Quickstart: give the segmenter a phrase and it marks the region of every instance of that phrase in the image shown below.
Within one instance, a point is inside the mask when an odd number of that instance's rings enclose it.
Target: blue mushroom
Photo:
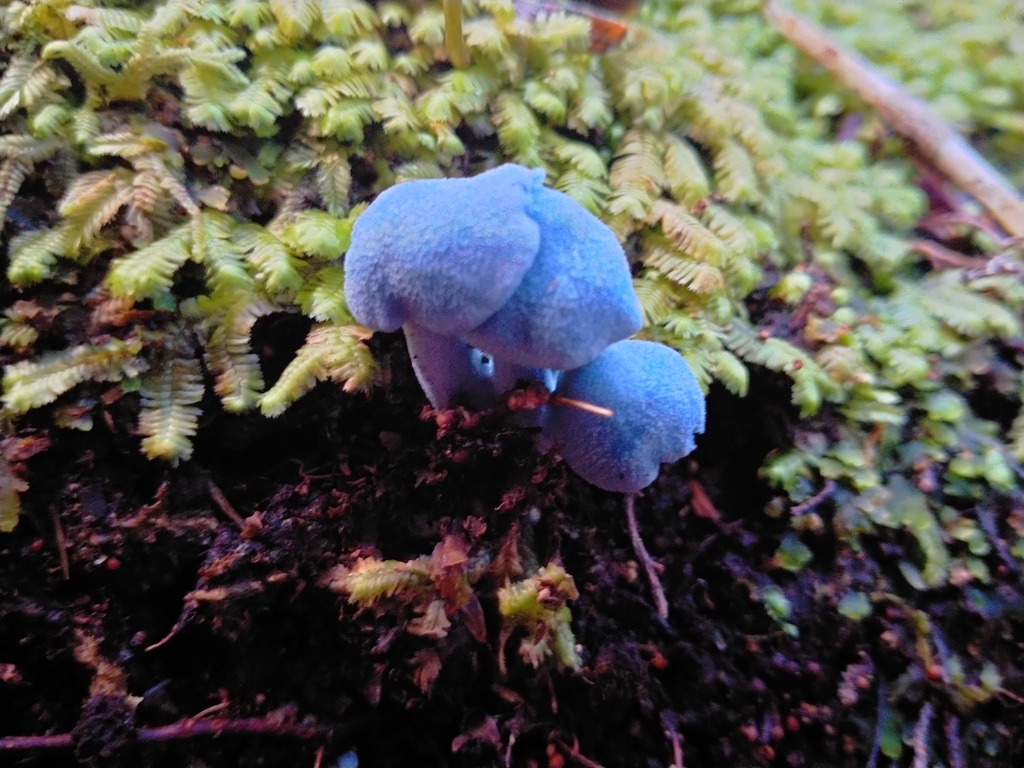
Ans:
[[[476,408],[488,407],[493,398],[493,362],[460,339],[435,333],[413,323],[407,323],[403,327],[411,362],[418,381],[431,404],[437,407],[447,406],[456,395],[462,395],[468,404]]]
[[[627,259],[611,230],[565,194],[543,187],[544,172],[507,164],[467,179],[426,180],[403,183],[384,191],[355,222],[345,264],[345,301],[357,322],[384,332],[403,328],[417,377],[434,407],[448,407],[457,396],[466,395],[473,406],[484,407],[522,378],[554,381],[555,371],[578,367],[594,359],[608,344],[634,334],[642,325],[640,305],[633,291]],[[481,351],[489,357],[488,366],[481,365]]]
[[[682,356],[667,346],[648,341],[626,340],[612,344],[590,364],[564,374],[559,390],[561,396],[610,409],[614,415],[605,417],[563,405],[551,405],[544,436],[555,445],[571,469],[589,483],[608,491],[631,493],[646,487],[656,478],[661,464],[674,462],[694,450],[694,435],[703,433],[705,425],[704,398],[695,376]]]
[[[508,164],[470,178],[410,181],[386,189],[355,221],[345,261],[345,299],[355,319],[371,328],[391,332],[410,322],[442,335],[461,335],[480,325],[508,301],[536,259],[541,241],[540,225],[530,215],[535,193],[544,181],[544,172]]]
[[[500,359],[531,368],[566,370],[577,368],[593,360],[610,344],[633,335],[642,327],[641,307],[633,289],[628,263],[618,240],[609,228],[570,197],[556,190],[537,188],[529,213],[539,226],[541,234],[539,254],[517,289],[503,306],[481,325],[465,334],[468,343]]]

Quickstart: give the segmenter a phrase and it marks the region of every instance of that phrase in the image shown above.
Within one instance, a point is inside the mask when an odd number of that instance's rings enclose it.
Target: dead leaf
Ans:
[[[16,684],[22,681],[21,675],[14,664],[6,663],[0,663],[0,682],[11,684]]]
[[[412,662],[414,667],[413,674],[413,679],[415,683],[424,694],[429,694],[441,671],[442,663],[438,653],[431,649],[421,649],[413,655]]]
[[[197,196],[198,200],[211,207],[219,211],[223,212],[227,210],[230,197],[230,193],[228,189],[220,185],[213,185],[200,191]]]
[[[502,747],[501,735],[496,721],[492,716],[488,716],[480,725],[455,737],[452,742],[451,748],[453,752],[458,752],[471,743],[482,743],[491,745],[500,752]]]
[[[13,437],[3,440],[0,444],[0,452],[6,460],[16,463],[26,461],[32,457],[49,449],[52,441],[46,436],[30,436]]]
[[[490,565],[488,571],[500,579],[520,577],[525,573],[518,551],[519,531],[518,523],[512,525],[502,541],[498,551]]]
[[[485,643],[487,639],[487,631],[485,618],[483,609],[476,594],[472,593],[469,599],[461,610],[461,615],[467,628],[474,639],[481,643]]]
[[[122,668],[106,659],[100,652],[100,640],[82,630],[76,630],[75,635],[77,644],[73,650],[73,657],[80,663],[94,670],[94,675],[89,688],[90,697],[101,695],[126,696],[126,689],[127,678]]]
[[[447,535],[435,546],[430,563],[431,578],[441,598],[454,609],[461,608],[469,599],[471,591],[466,574],[466,566],[469,561],[468,547],[461,536]]]
[[[409,622],[406,628],[409,633],[413,635],[441,639],[446,636],[451,623],[445,612],[444,602],[440,600],[435,600],[428,605],[423,615]]]
[[[693,511],[698,517],[711,520],[716,523],[721,523],[721,518],[719,513],[715,507],[701,484],[695,480],[689,480],[689,486],[691,493],[691,504]]]

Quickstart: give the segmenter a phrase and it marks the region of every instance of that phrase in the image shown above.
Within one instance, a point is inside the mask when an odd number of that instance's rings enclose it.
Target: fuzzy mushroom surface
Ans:
[[[626,493],[638,491],[654,481],[662,464],[675,462],[695,449],[694,436],[705,431],[705,398],[690,367],[679,353],[664,345],[648,341],[624,340],[611,345],[592,362],[563,376],[558,392],[566,397],[611,409],[615,413],[610,419],[571,407],[552,405],[545,429],[545,437],[555,445],[571,469],[589,483],[605,490]]]
[[[467,395],[472,405],[483,408],[520,378],[543,379],[592,361],[607,346],[640,330],[642,318],[626,257],[612,231],[568,195],[543,187],[544,172],[508,163],[470,178],[405,182],[385,190],[355,221],[345,263],[345,299],[354,319],[372,329],[385,331],[404,330],[417,379],[434,407],[447,407],[460,395]],[[492,362],[488,370],[479,364],[481,352]]]
[[[632,278],[625,254],[613,232],[600,220],[567,195],[556,190],[541,187],[535,190],[529,214],[539,226],[541,235],[538,256],[508,301],[485,322],[464,336],[469,343],[495,357],[528,368],[560,370],[571,370],[592,361],[609,345],[632,335],[642,328],[642,311],[632,286]]]
[[[538,255],[541,239],[540,224],[531,216],[535,193],[542,188],[544,173],[508,163],[470,178],[409,181],[388,188],[356,219],[345,261],[345,299],[354,319],[375,330],[393,331],[410,322],[440,335],[461,335],[483,323],[510,299]]]

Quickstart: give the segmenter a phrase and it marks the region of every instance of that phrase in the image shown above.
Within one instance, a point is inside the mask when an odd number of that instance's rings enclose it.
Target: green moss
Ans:
[[[42,0],[10,3],[0,12],[6,69],[0,81],[0,214],[18,208],[20,189],[51,190],[56,215],[30,226],[9,221],[5,228],[11,303],[0,326],[0,341],[21,360],[4,369],[4,418],[43,408],[73,388],[117,381],[140,396],[142,447],[150,457],[186,460],[204,399],[201,362],[224,409],[278,415],[319,381],[332,380],[351,392],[371,386],[376,365],[344,304],[342,257],[353,221],[373,194],[401,180],[472,173],[508,160],[545,168],[549,182],[600,215],[630,247],[646,323],[642,336],[680,348],[707,388],[717,383],[752,398],[750,365],[789,377],[801,432],[767,459],[762,475],[777,491],[773,515],[830,487],[823,512],[800,516],[779,552],[786,569],[815,567],[803,538],[826,535],[859,551],[867,539],[895,541],[908,553],[893,571],[875,573],[877,595],[960,587],[989,589],[993,539],[1006,534],[1013,557],[1022,558],[1024,525],[1010,532],[987,529],[979,506],[1003,504],[1020,494],[1024,455],[1020,344],[1023,292],[1018,251],[1001,255],[1008,270],[934,270],[909,246],[927,203],[902,147],[862,105],[782,41],[760,18],[757,2],[657,0],[645,3],[621,46],[595,53],[585,17],[560,14],[518,18],[510,0],[466,0],[464,31],[471,64],[456,71],[446,60],[442,3],[280,0],[150,2],[129,10]],[[1024,179],[1024,72],[1015,48],[1024,28],[1013,2],[799,1],[796,5],[929,101],[1020,182]],[[304,313],[317,323],[277,383],[264,382],[248,338],[256,318],[276,312]],[[54,338],[32,327],[33,302],[58,288],[58,314],[95,289],[94,325],[108,336],[54,351]],[[795,633],[795,621],[783,591],[774,586],[760,595],[773,616]],[[986,233],[955,225],[977,254],[992,256],[1003,247]],[[860,620],[876,600],[851,590],[839,610]],[[156,310],[147,326],[103,320],[134,309]],[[190,264],[201,267],[198,290],[184,274]],[[977,407],[996,396],[1001,413]],[[17,511],[8,499],[4,527]]]

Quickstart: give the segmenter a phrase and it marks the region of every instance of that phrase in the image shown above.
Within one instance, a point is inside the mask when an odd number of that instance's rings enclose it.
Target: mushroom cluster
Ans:
[[[470,178],[411,181],[386,189],[355,222],[345,262],[345,299],[355,320],[382,332],[403,329],[416,376],[433,407],[449,407],[459,396],[475,407],[487,407],[522,379],[538,381],[566,396],[536,414],[533,422],[583,479],[606,490],[635,491],[653,482],[661,463],[675,461],[693,449],[693,435],[704,429],[704,399],[684,358],[668,347],[650,342],[624,341],[642,327],[641,307],[633,290],[628,262],[616,237],[603,223],[567,195],[543,186],[544,171],[506,164]],[[609,418],[558,404],[572,399],[591,403],[613,411]]]

